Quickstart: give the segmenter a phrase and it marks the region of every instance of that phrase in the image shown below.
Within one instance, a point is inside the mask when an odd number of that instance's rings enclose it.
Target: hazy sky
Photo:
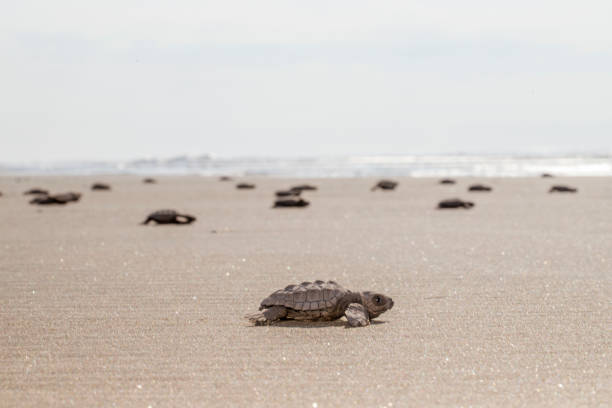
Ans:
[[[581,150],[612,154],[612,1],[515,0],[511,2],[485,0],[369,1],[153,1],[106,1],[19,0],[0,4],[0,161],[127,158],[212,152],[222,155],[285,155],[452,152],[529,152]]]

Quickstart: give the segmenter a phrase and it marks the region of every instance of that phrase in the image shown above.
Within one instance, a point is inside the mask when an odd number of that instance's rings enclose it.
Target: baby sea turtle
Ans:
[[[563,192],[576,193],[578,190],[575,188],[563,185],[555,185],[550,188],[549,193],[558,192]]]
[[[291,187],[290,191],[294,191],[300,193],[303,191],[316,191],[318,188],[315,186],[310,185],[306,184],[302,184],[304,185],[299,185]]]
[[[220,176],[219,179],[219,181],[225,182],[234,180],[231,177],[227,176]]]
[[[304,282],[298,285],[290,285],[273,293],[262,301],[259,310],[262,312],[251,314],[246,316],[251,322],[257,325],[270,324],[279,320],[285,320],[289,319],[301,321],[331,321],[346,316],[349,324],[354,327],[368,325],[370,321],[393,307],[393,300],[389,297],[379,293],[366,291],[362,292],[351,292],[333,281],[326,282],[319,280],[313,282]]]
[[[298,196],[301,194],[301,190],[278,190],[280,191],[276,191],[275,193],[277,197],[283,197]]]
[[[58,204],[63,205],[69,202],[76,201],[80,200],[81,194],[79,193],[69,192],[67,193],[58,194],[52,195],[41,195],[31,200],[30,204],[46,205],[53,204]]]
[[[378,189],[385,190],[394,190],[397,186],[398,184],[399,183],[391,180],[380,180],[376,185],[371,188],[371,191],[374,191]]]
[[[438,182],[441,184],[454,184],[457,182],[453,179],[452,179],[444,178],[446,179],[442,179]]]
[[[468,209],[474,206],[473,202],[464,201],[460,199],[455,198],[453,199],[449,199],[441,201],[438,205],[438,209],[446,209],[463,208]]]
[[[475,185],[471,185],[468,189],[468,191],[483,192],[488,192],[492,191],[492,187],[480,184],[473,184]]]
[[[305,207],[311,204],[307,201],[301,198],[296,198],[298,199],[280,199],[275,201],[274,208],[283,207]]]
[[[245,183],[240,183],[236,185],[237,190],[238,189],[253,189],[255,188],[255,184]]]
[[[95,183],[91,186],[91,190],[111,190],[111,189],[110,185],[103,183]]]
[[[48,195],[50,191],[38,188],[33,188],[29,190],[28,190],[23,193],[25,195]]]
[[[143,178],[143,183],[148,184],[153,184],[157,183],[157,180],[153,178],[145,178],[144,180]]]
[[[150,214],[147,218],[142,224],[145,225],[152,221],[156,222],[158,224],[189,224],[196,221],[196,217],[190,215],[184,214],[180,214],[174,210],[159,210]]]
[[[542,173],[541,176],[543,178],[552,178],[553,176],[552,174],[548,173]]]

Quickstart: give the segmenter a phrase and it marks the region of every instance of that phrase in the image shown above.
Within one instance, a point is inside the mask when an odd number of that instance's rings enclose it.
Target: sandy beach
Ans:
[[[0,222],[0,406],[6,407],[78,406],[105,407],[230,406],[279,407],[536,406],[612,406],[612,310],[612,181],[608,178],[459,179],[456,185],[440,186],[435,179],[400,178],[395,192],[369,191],[375,179],[291,180],[253,177],[238,179],[258,184],[255,190],[235,190],[233,182],[219,182],[216,178],[159,176],[157,184],[143,184],[138,176],[89,177],[0,177]],[[347,328],[345,319],[334,322],[253,327],[242,316],[256,310],[264,296],[289,284],[331,278],[351,290],[377,290],[392,297],[396,306],[366,328]],[[302,194],[312,204],[306,209],[271,209],[274,191],[307,182],[319,186],[319,190]],[[33,187],[84,193],[80,201],[62,206],[33,206],[22,192]],[[168,207],[195,215],[198,221],[188,226],[139,226],[151,211]],[[438,200],[454,197],[469,199],[477,204],[470,210],[435,210]],[[551,184],[567,184],[579,188],[579,194],[547,194]],[[467,193],[467,185],[481,181],[494,187],[493,193]],[[112,191],[89,191],[94,180],[110,183]]]

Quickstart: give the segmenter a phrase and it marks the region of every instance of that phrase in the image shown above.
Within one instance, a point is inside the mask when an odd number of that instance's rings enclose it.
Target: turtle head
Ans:
[[[375,318],[393,307],[394,303],[392,299],[389,297],[379,293],[367,291],[361,293],[363,304],[366,308],[370,317],[371,318]]]

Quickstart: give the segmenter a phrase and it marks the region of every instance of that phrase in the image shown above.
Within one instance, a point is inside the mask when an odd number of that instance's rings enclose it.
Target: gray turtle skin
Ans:
[[[196,217],[189,215],[179,213],[174,210],[160,210],[154,212],[148,216],[146,220],[141,224],[145,225],[152,221],[158,224],[189,224],[195,221]]]
[[[344,288],[334,281],[325,282],[318,280],[314,282],[304,282],[298,285],[290,285],[273,293],[262,301],[259,309],[261,312],[245,316],[252,322],[257,325],[271,324],[280,320],[315,321],[332,321],[345,316],[351,326],[355,327],[368,325],[370,321],[393,307],[393,300],[389,297],[375,292],[353,292]]]

